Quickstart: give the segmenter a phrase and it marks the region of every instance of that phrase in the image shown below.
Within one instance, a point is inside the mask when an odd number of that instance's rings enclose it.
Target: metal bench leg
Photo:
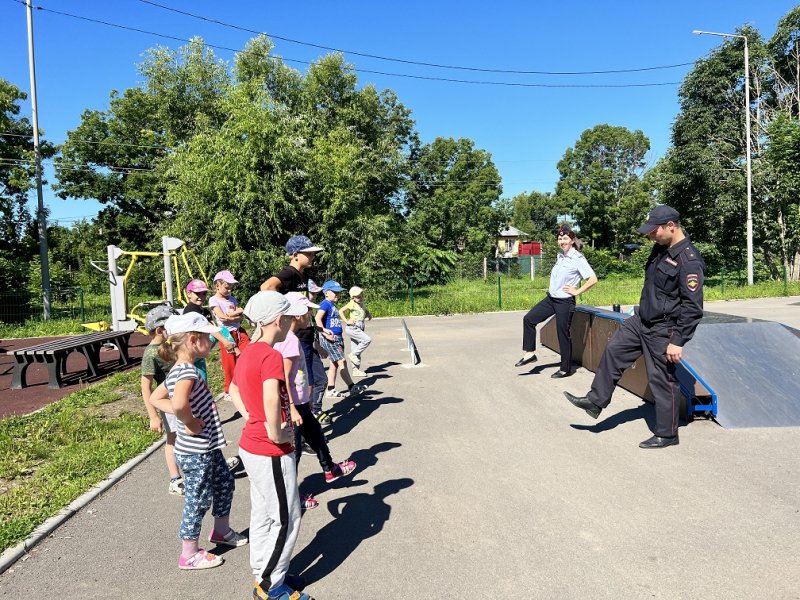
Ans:
[[[119,338],[116,342],[116,346],[119,352],[120,356],[120,362],[122,365],[129,366],[131,362],[129,354],[129,340],[126,338]]]
[[[100,346],[99,344],[91,344],[91,345],[82,347],[81,350],[86,359],[89,371],[92,377],[99,377],[99,364],[100,360],[99,356]]]
[[[63,364],[65,362],[66,356],[61,354],[56,354],[54,355],[45,355],[45,361],[48,372],[48,387],[52,389],[58,389],[63,386],[62,374]]]
[[[26,357],[16,357],[16,363],[13,371],[11,389],[21,389],[27,387],[26,371],[31,363]]]

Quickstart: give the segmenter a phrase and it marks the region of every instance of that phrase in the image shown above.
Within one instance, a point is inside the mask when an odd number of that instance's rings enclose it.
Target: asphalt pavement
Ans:
[[[654,408],[624,390],[617,390],[610,406],[596,422],[567,402],[561,392],[584,393],[593,375],[582,368],[570,379],[552,380],[549,376],[559,368],[557,354],[541,348],[538,362],[520,370],[512,366],[520,356],[522,312],[406,318],[424,363],[411,368],[399,319],[373,320],[366,328],[375,341],[364,356],[370,388],[363,396],[329,405],[336,418],[329,429],[331,450],[336,461],[350,457],[359,463],[354,475],[326,485],[314,457],[304,456],[300,466],[301,491],[314,492],[321,506],[305,513],[291,568],[309,579],[308,590],[317,600],[439,598],[668,599],[800,598],[800,460],[797,428],[726,430],[710,420],[698,419],[680,429],[680,445],[662,450],[640,450],[637,443],[650,436]],[[226,550],[224,566],[202,572],[178,571],[180,498],[168,495],[163,454],[160,450],[56,531],[0,577],[1,597],[195,599],[250,598],[252,586],[247,547]],[[706,304],[706,310],[772,319],[800,328],[800,297]],[[239,474],[231,519],[233,528],[247,529],[250,502],[247,477]],[[227,439],[237,441],[242,419],[226,423]],[[221,416],[231,418],[232,406],[222,403]],[[210,515],[204,524],[203,536],[210,532]],[[225,454],[236,453],[235,442]]]

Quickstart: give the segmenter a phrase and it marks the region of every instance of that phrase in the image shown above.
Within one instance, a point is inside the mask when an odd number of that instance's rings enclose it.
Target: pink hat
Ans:
[[[285,296],[288,302],[293,305],[297,304],[300,305],[315,309],[319,308],[319,305],[311,302],[306,296],[299,292],[288,292]]]
[[[194,279],[189,282],[185,288],[187,293],[192,292],[197,293],[208,292],[209,289],[204,281],[199,279]]]
[[[234,277],[229,270],[222,270],[214,275],[213,281],[217,281],[221,280],[227,283],[232,284],[236,284],[239,282]]]

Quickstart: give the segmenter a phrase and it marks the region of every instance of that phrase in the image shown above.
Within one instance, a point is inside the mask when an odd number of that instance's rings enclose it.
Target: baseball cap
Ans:
[[[566,235],[573,239],[576,237],[570,226],[566,224],[561,224],[557,232],[557,236]]]
[[[208,333],[220,332],[220,327],[215,326],[210,324],[207,319],[197,312],[192,312],[179,315],[170,316],[164,325],[168,335],[191,332]]]
[[[199,279],[192,279],[187,285],[185,289],[187,293],[192,292],[196,293],[207,292],[209,291],[209,289],[204,281]]]
[[[678,211],[671,207],[666,205],[658,205],[652,210],[651,210],[645,223],[637,229],[637,232],[644,235],[648,234],[656,229],[660,225],[670,222],[677,222],[680,218]]]
[[[308,291],[312,293],[319,293],[323,289],[311,279],[308,279],[307,288],[308,286]]]
[[[348,292],[350,297],[358,296],[362,294],[363,293],[363,289],[362,288],[357,286],[354,286],[350,288],[349,292]]]
[[[299,292],[289,292],[284,296],[290,304],[294,305],[296,304],[316,309],[319,308],[319,305],[311,302],[306,296]]]
[[[216,273],[213,278],[213,281],[221,280],[230,284],[237,284],[238,282],[229,270],[223,270]]]
[[[172,316],[178,313],[171,306],[164,304],[152,308],[146,315],[145,322],[145,328],[148,332],[152,332],[159,327],[163,327],[168,319]]]
[[[308,311],[308,307],[300,304],[290,304],[286,297],[275,291],[260,291],[251,297],[246,304],[244,310],[244,315],[252,322],[256,324],[266,323],[270,323],[274,321],[279,317],[283,315],[298,316],[305,315]]]
[[[340,284],[334,280],[328,280],[322,285],[322,290],[325,291],[341,292],[344,288]]]
[[[308,237],[299,235],[290,238],[286,244],[285,248],[288,256],[291,256],[296,253],[303,252],[318,252],[323,250],[323,248],[314,245]]]

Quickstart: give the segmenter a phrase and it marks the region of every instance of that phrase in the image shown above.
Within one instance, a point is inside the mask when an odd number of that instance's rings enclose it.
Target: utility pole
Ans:
[[[32,120],[35,160],[36,182],[38,203],[37,216],[40,253],[43,300],[43,313],[45,321],[50,318],[51,310],[51,301],[49,271],[47,229],[46,214],[44,206],[42,187],[42,171],[38,121],[38,111],[36,86],[33,28],[33,17],[31,0],[26,0],[29,61],[31,92]]]

